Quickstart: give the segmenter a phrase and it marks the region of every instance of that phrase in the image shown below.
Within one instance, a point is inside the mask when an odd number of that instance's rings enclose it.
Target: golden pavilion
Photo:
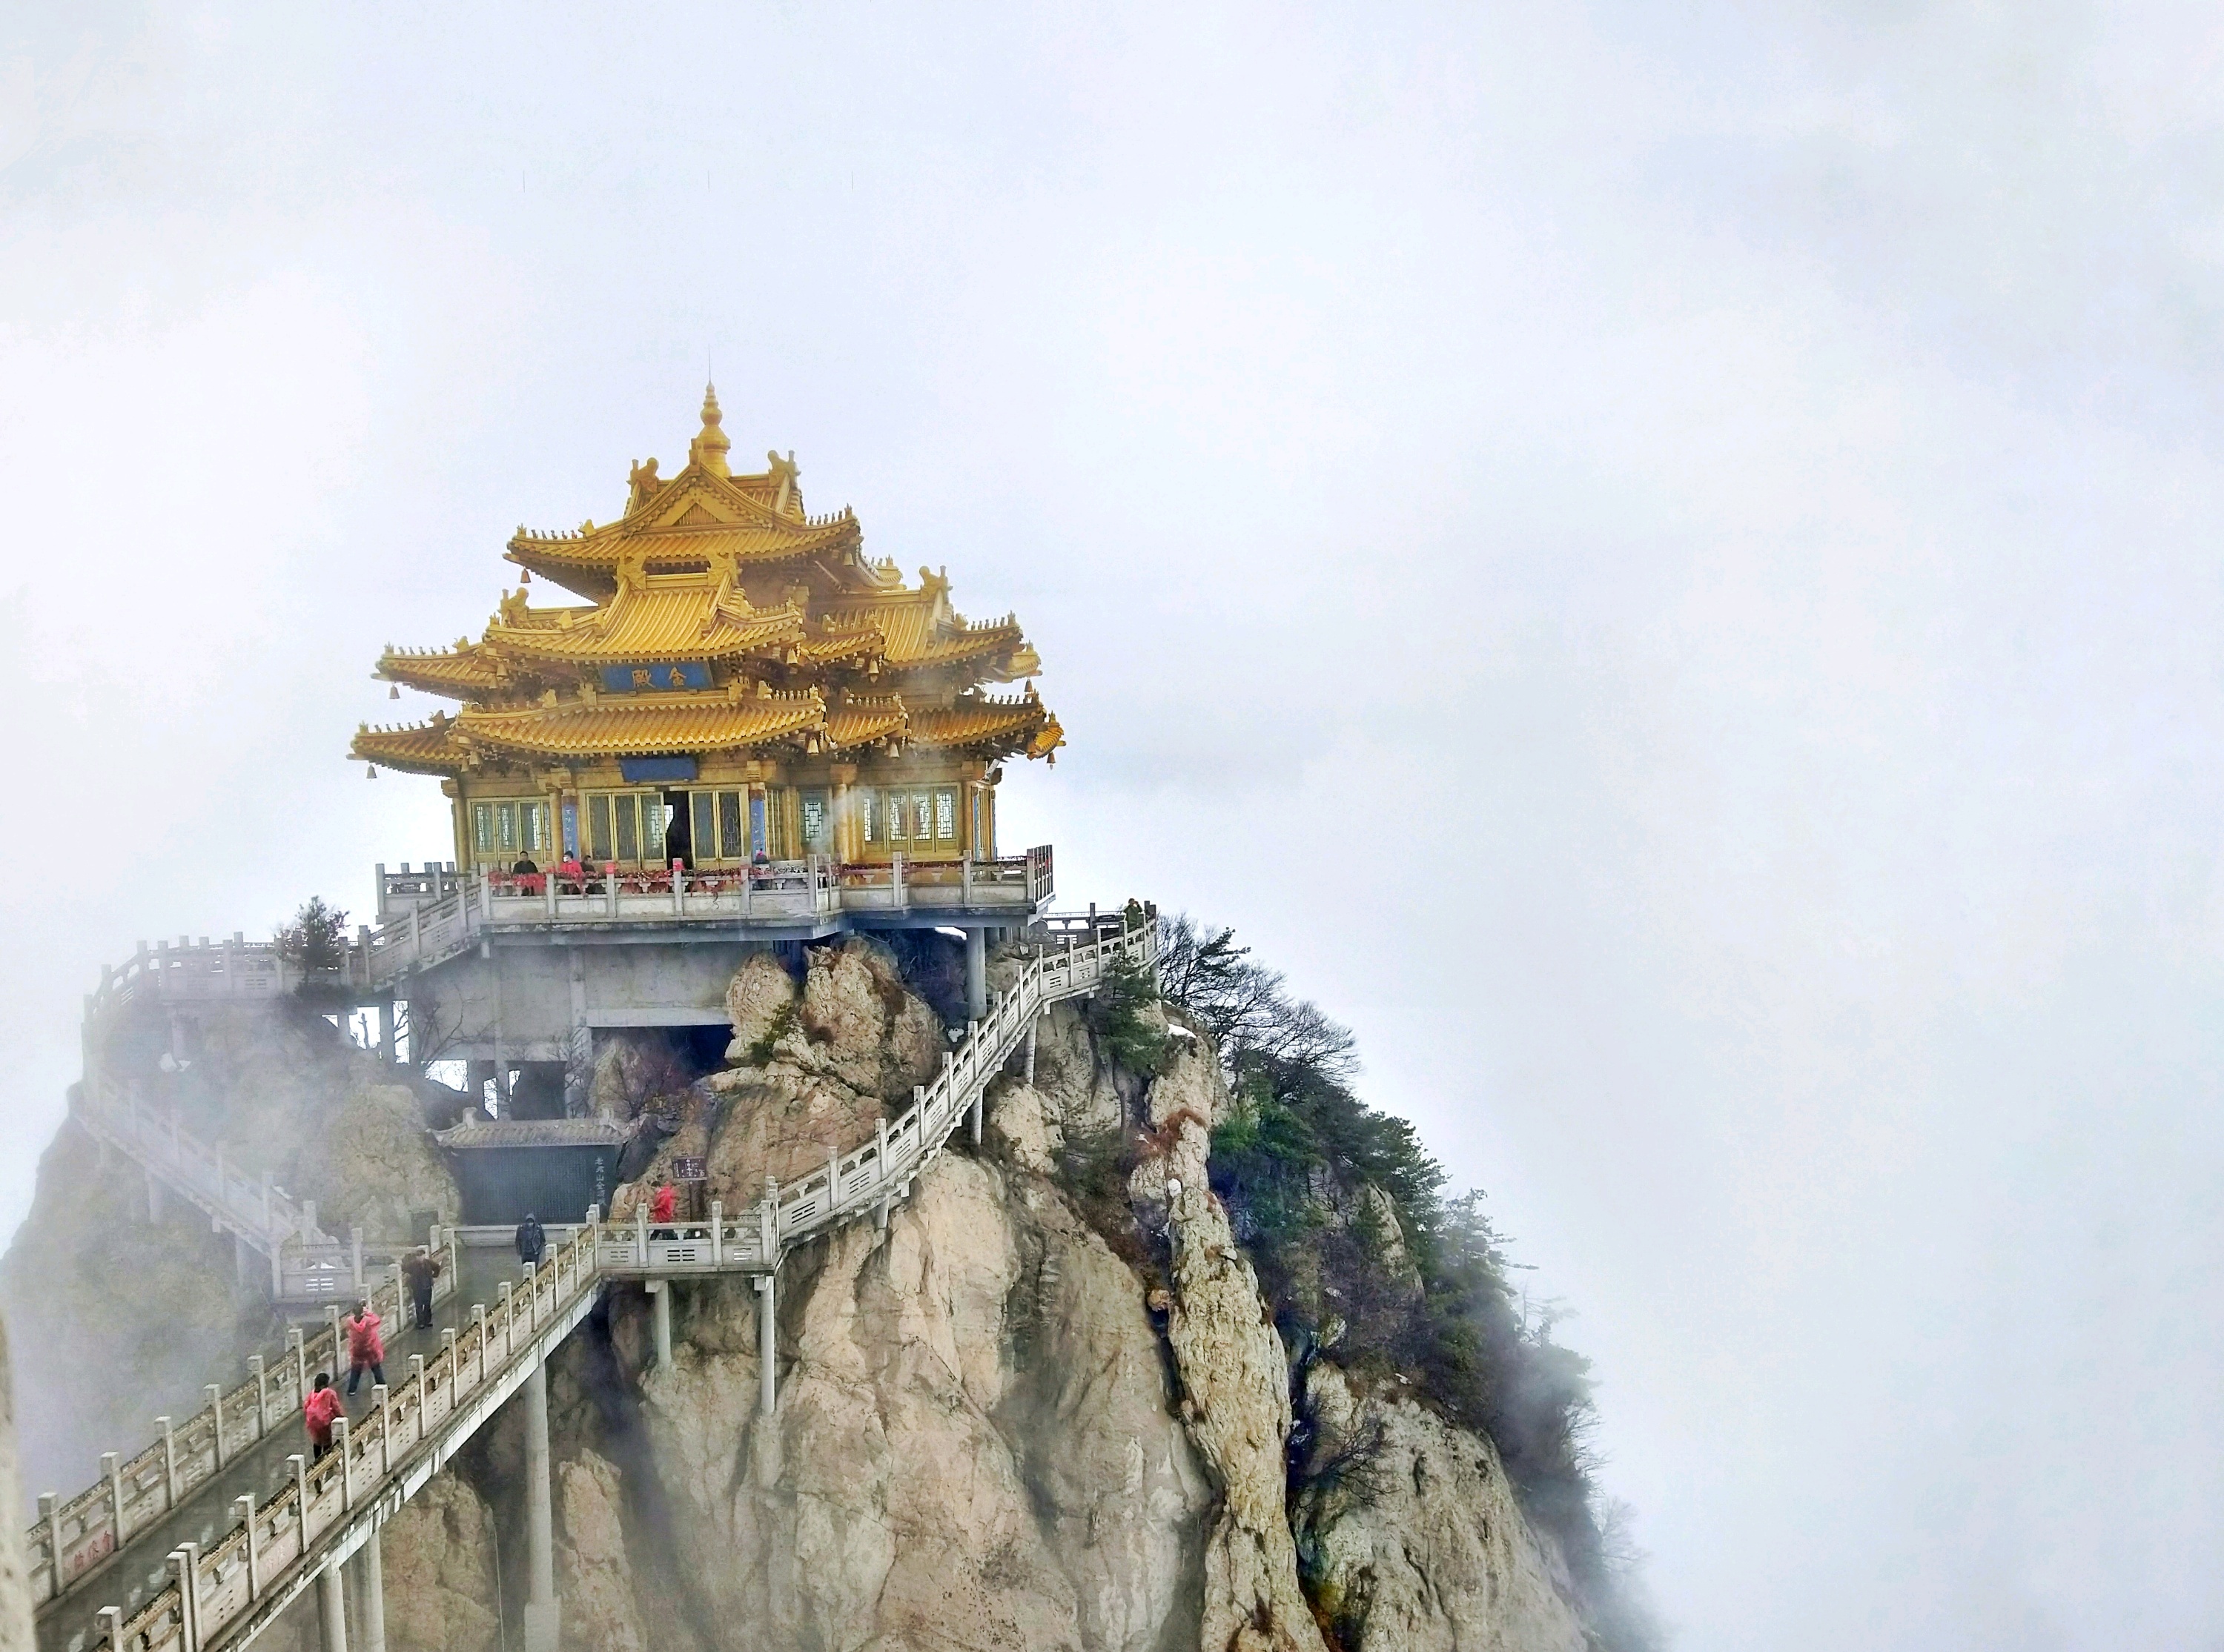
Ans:
[[[915,587],[888,560],[868,559],[856,514],[807,515],[793,459],[768,452],[762,474],[734,474],[715,391],[708,389],[686,468],[665,479],[654,458],[633,466],[623,516],[565,533],[517,532],[505,555],[523,571],[478,639],[427,652],[387,648],[374,676],[456,702],[415,726],[360,728],[351,754],[378,767],[441,776],[452,803],[458,867],[504,871],[574,854],[591,865],[717,868],[823,856],[844,863],[983,861],[995,857],[995,790],[1008,757],[1052,758],[1064,735],[1030,681],[1040,664],[1014,616],[974,623],[953,608],[947,577],[922,569]],[[584,600],[540,608],[528,596],[535,576]]]

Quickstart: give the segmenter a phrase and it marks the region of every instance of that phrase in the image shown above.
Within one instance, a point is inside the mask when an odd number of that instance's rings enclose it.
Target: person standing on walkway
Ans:
[[[443,1267],[443,1260],[432,1255],[427,1248],[420,1246],[404,1260],[401,1267],[409,1289],[413,1313],[412,1322],[417,1328],[431,1328],[434,1282]]]
[[[328,1373],[320,1373],[315,1378],[313,1389],[303,1405],[305,1422],[313,1449],[312,1462],[319,1460],[332,1448],[332,1423],[344,1411],[344,1403]]]
[[[515,1245],[521,1263],[538,1267],[546,1248],[546,1234],[534,1213],[528,1213],[516,1230]]]
[[[376,1385],[386,1384],[382,1365],[384,1350],[381,1332],[381,1321],[367,1300],[359,1302],[355,1315],[345,1322],[350,1364],[350,1372],[346,1392],[351,1398],[357,1393],[362,1374],[367,1370],[372,1373]]]
[[[653,1224],[669,1224],[673,1221],[676,1205],[676,1191],[667,1179],[658,1187],[652,1200],[650,1210],[650,1220]],[[661,1239],[673,1239],[677,1236],[667,1226],[652,1233],[652,1237]]]

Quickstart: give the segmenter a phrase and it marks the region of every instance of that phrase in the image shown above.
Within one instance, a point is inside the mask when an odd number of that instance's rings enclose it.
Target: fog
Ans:
[[[950,569],[962,608],[1025,620],[1071,744],[1053,771],[1012,766],[1004,841],[1055,842],[1066,899],[1144,897],[1229,924],[1360,1037],[1368,1099],[1414,1118],[1457,1183],[1480,1186],[1601,1380],[1602,1484],[1632,1505],[1653,1592],[1684,1648],[1820,1652],[2224,1647],[2224,1333],[2219,822],[2224,26],[2208,6],[907,9],[23,5],[0,17],[0,704],[4,706],[0,1216],[18,1221],[76,1065],[79,997],[141,937],[268,930],[309,894],[365,911],[372,865],[450,854],[437,784],[344,762],[356,723],[424,715],[367,678],[382,643],[436,645],[485,623],[511,531],[617,515],[629,460],[682,461],[708,363],[740,461],[793,448],[812,511],[856,506],[872,554]]]

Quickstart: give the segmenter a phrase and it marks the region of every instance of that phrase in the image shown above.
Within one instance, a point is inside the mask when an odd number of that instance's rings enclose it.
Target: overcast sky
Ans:
[[[508,533],[618,515],[631,459],[680,463],[711,357],[737,459],[793,448],[812,509],[856,507],[873,554],[950,568],[962,608],[1026,621],[1071,747],[1007,785],[1007,841],[1055,841],[1065,898],[1145,896],[1229,923],[1362,1038],[1370,1099],[1414,1117],[1458,1182],[1481,1186],[1601,1376],[1607,1488],[1634,1504],[1655,1590],[1684,1648],[1728,1652],[2224,1648],[2224,1118],[2217,1105],[2224,899],[2219,850],[2224,26],[2213,5],[910,9],[120,5],[0,4],[0,816],[2,1220],[18,1220],[77,1062],[79,996],[143,936],[267,932],[310,893],[366,908],[372,866],[450,852],[437,785],[342,760],[357,722],[410,714],[366,678],[380,646],[475,634],[502,589]]]

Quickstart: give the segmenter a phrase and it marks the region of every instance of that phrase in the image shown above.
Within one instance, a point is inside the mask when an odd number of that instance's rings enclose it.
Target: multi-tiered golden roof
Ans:
[[[519,530],[505,555],[524,571],[478,640],[434,651],[387,650],[376,675],[460,703],[419,725],[359,730],[352,753],[375,766],[445,776],[456,803],[459,860],[490,862],[572,849],[652,862],[667,848],[711,861],[823,852],[849,859],[955,858],[993,853],[993,788],[1001,758],[1051,757],[1064,736],[1032,685],[998,696],[983,686],[1029,679],[1040,665],[1014,617],[971,623],[952,608],[948,577],[926,570],[907,587],[892,561],[867,559],[855,514],[806,515],[793,459],[769,452],[763,474],[733,475],[716,394],[708,391],[686,468],[665,480],[654,459],[633,466],[626,510],[618,522],[552,534]],[[588,599],[582,604],[539,608],[528,602],[534,575]],[[612,800],[622,793],[634,830],[619,833]]]

